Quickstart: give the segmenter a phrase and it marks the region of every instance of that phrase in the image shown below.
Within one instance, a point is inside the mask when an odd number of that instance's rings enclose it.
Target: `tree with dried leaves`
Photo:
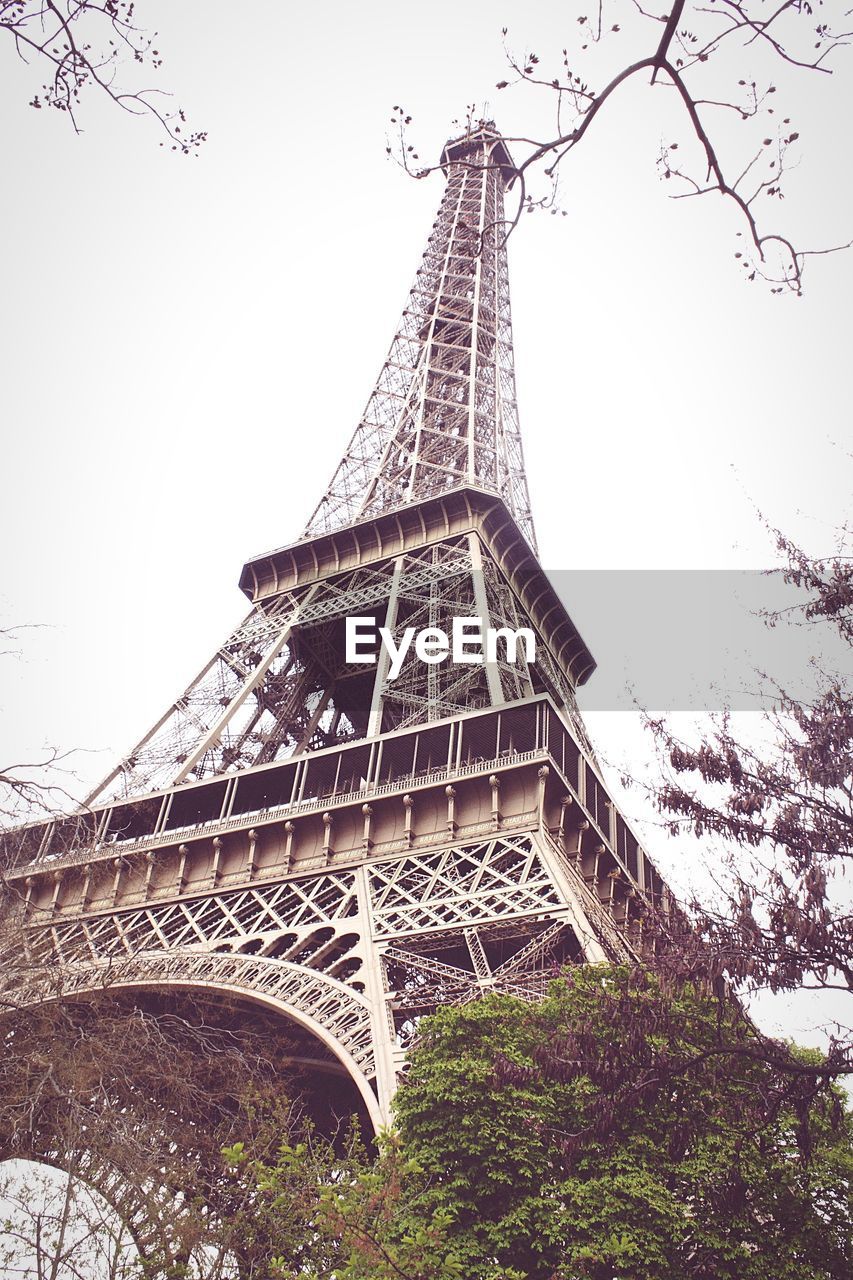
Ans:
[[[29,103],[33,108],[54,110],[66,114],[76,132],[80,131],[80,109],[84,98],[102,96],[127,112],[152,118],[166,135],[162,145],[185,155],[195,154],[208,135],[203,131],[189,129],[183,110],[166,105],[169,95],[162,89],[125,83],[128,66],[157,72],[162,64],[157,33],[148,33],[136,23],[135,4],[129,0],[0,0],[0,32],[6,32],[21,60],[38,68],[44,80]]]
[[[738,212],[742,225],[735,257],[750,279],[767,279],[773,292],[801,292],[804,270],[811,257],[853,245],[805,247],[785,225],[782,210],[786,172],[796,164],[799,131],[783,101],[833,74],[853,36],[850,6],[843,0],[679,0],[660,13],[653,13],[639,0],[601,0],[589,10],[582,3],[566,14],[566,45],[550,54],[506,52],[512,78],[499,80],[497,89],[541,94],[550,105],[546,123],[534,137],[505,135],[515,156],[515,210],[506,229],[510,232],[524,212],[542,209],[560,213],[557,184],[577,148],[593,135],[604,113],[616,111],[628,85],[645,85],[658,102],[661,131],[673,140],[661,143],[657,167],[676,199],[721,196]],[[431,170],[418,167],[418,152],[409,140],[411,116],[398,104],[391,117],[397,131],[394,149],[405,168],[420,178]]]
[[[729,716],[699,741],[682,742],[663,721],[651,723],[668,771],[656,799],[672,834],[680,838],[686,829],[704,841],[713,840],[717,890],[690,904],[689,919],[657,922],[661,944],[659,962],[675,973],[708,983],[726,982],[746,996],[762,993],[827,992],[847,1007],[836,1025],[827,1028],[827,1057],[819,1070],[826,1078],[853,1073],[853,902],[849,888],[853,852],[853,558],[846,529],[841,534],[836,554],[813,559],[780,533],[775,534],[786,580],[799,590],[801,600],[784,615],[768,617],[769,625],[806,627],[813,637],[813,692],[807,698],[774,684],[764,739],[757,745],[740,739]],[[837,654],[832,663],[819,657],[827,647],[821,635],[831,637]]]

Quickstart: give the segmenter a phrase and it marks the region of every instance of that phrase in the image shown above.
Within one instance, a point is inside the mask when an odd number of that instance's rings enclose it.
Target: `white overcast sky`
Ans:
[[[548,0],[325,3],[138,0],[138,21],[157,30],[165,65],[155,78],[211,137],[195,160],[161,150],[155,125],[103,104],[83,103],[79,138],[64,117],[26,106],[42,77],[0,46],[4,197],[0,357],[3,367],[2,622],[40,626],[20,633],[20,660],[4,659],[3,761],[24,758],[45,743],[85,749],[76,766],[85,782],[96,782],[171,702],[246,610],[236,584],[243,559],[297,537],[332,472],[380,369],[440,197],[442,179],[412,182],[384,154],[392,106],[400,102],[413,114],[421,158],[433,160],[468,104],[488,102],[506,134],[544,131],[550,119],[525,90],[495,91],[506,74],[500,31],[547,60],[576,37],[578,8]],[[735,262],[737,220],[717,197],[673,202],[654,171],[660,144],[685,135],[665,97],[638,83],[612,102],[562,175],[564,217],[530,216],[511,239],[510,258],[519,404],[542,560],[547,569],[762,567],[771,557],[755,509],[818,552],[831,549],[833,529],[848,510],[851,254],[814,260],[800,301],[745,282]],[[853,235],[849,62],[833,78],[807,75],[775,95],[801,132],[801,149],[780,216],[811,247],[835,243]],[[593,717],[605,754],[649,751],[620,716]],[[594,650],[595,616],[575,618]],[[626,615],[626,636],[654,619]],[[673,858],[663,843],[654,853],[666,869]]]

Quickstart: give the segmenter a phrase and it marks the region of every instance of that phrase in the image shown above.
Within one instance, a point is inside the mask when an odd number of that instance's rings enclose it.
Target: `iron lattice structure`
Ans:
[[[301,1027],[328,1068],[348,1076],[375,1126],[383,1123],[419,1017],[439,1005],[498,989],[535,999],[565,961],[630,960],[643,949],[646,912],[671,909],[668,891],[608,794],[577,713],[575,691],[595,667],[591,655],[537,560],[516,413],[502,199],[513,166],[495,129],[483,125],[444,148],[446,190],[403,318],[363,419],[301,540],[247,562],[240,581],[252,610],[175,703],[73,816],[21,829],[4,840],[9,885],[17,892],[3,923],[20,923],[29,969],[3,974],[7,997],[29,1002],[109,988],[195,988],[264,1004]],[[399,639],[405,627],[448,627],[452,616],[478,617],[485,627],[530,628],[536,639],[535,662],[500,656],[469,664],[425,664],[410,653],[394,680],[384,653],[373,666],[346,660],[345,619],[368,616]]]

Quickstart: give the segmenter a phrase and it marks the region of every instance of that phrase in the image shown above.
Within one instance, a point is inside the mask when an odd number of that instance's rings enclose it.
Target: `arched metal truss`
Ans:
[[[335,1055],[357,1088],[372,1123],[378,1128],[383,1118],[370,1081],[374,1074],[369,1004],[362,996],[325,974],[290,963],[254,956],[214,953],[177,947],[167,950],[143,950],[125,957],[108,956],[96,962],[64,962],[61,977],[61,998],[134,989],[206,991],[241,997],[272,1009],[304,1027]],[[57,999],[55,974],[48,979],[34,981],[15,993],[21,1006]]]

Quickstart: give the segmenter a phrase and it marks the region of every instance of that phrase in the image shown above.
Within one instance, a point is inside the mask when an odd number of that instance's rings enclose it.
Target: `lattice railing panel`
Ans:
[[[318,926],[331,926],[334,933],[350,932],[358,909],[353,873],[342,873],[256,886],[203,897],[188,897],[166,902],[153,902],[107,913],[76,917],[32,928],[29,935],[34,953],[46,959],[54,955],[65,961],[132,955],[150,949],[190,948],[239,950],[257,940],[266,950],[293,934],[293,947],[280,949],[277,954],[295,953]],[[329,963],[340,963],[341,955],[328,955]]]
[[[518,837],[500,836],[473,845],[456,847],[433,853],[414,854],[393,863],[380,863],[370,867],[370,885],[376,937],[397,936],[478,923],[560,907],[560,897],[529,836]]]

